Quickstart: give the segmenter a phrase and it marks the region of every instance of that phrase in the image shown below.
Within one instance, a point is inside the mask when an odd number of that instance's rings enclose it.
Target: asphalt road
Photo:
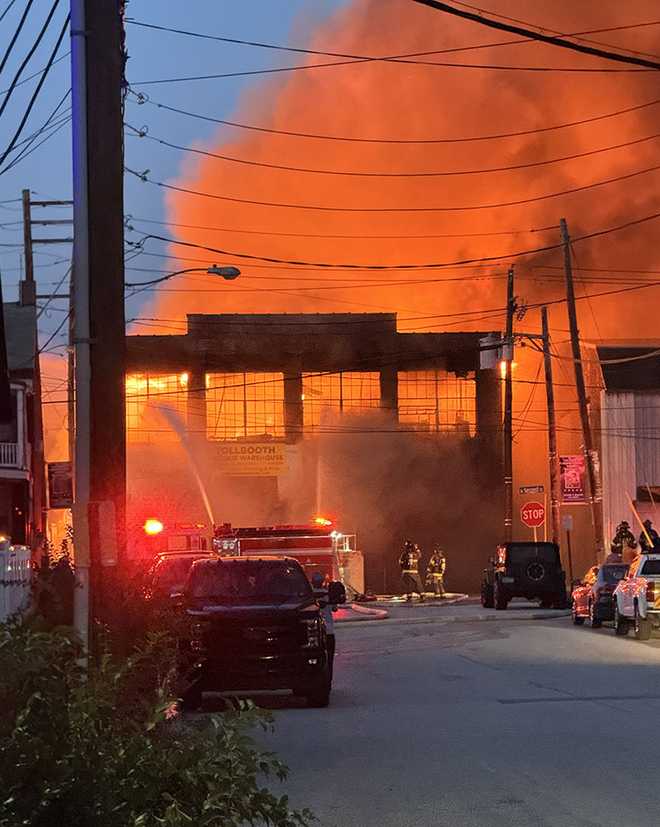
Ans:
[[[611,628],[573,627],[568,617],[533,621],[520,610],[509,611],[490,623],[474,619],[484,613],[479,606],[449,607],[434,620],[420,609],[388,621],[339,626],[334,692],[329,709],[308,709],[289,700],[275,706],[276,731],[268,743],[292,769],[284,788],[296,806],[311,806],[323,826],[396,827],[443,825],[466,827],[600,827],[660,824],[660,639],[649,643],[615,637]]]

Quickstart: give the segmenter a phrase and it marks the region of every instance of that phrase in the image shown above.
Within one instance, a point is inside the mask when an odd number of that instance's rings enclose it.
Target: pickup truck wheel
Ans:
[[[650,640],[652,629],[651,621],[647,618],[642,618],[639,614],[638,608],[636,604],[635,608],[634,625],[635,636],[637,640]]]
[[[494,608],[494,599],[493,588],[490,584],[486,583],[482,583],[481,590],[481,603],[482,607],[487,608]]]
[[[305,693],[306,700],[309,707],[318,708],[324,708],[329,705],[331,686],[330,680],[326,680],[312,690]]]
[[[574,625],[580,626],[584,624],[584,618],[578,615],[575,601],[572,601],[571,614],[572,620]]]
[[[589,612],[590,624],[592,628],[600,628],[602,625],[602,621],[599,615],[597,606],[594,605],[593,601],[590,601],[589,606]]]
[[[616,636],[626,636],[630,629],[628,620],[619,613],[617,601],[615,602],[614,615],[614,628]]]
[[[508,600],[505,591],[497,580],[494,585],[494,608],[497,610],[507,610]]]

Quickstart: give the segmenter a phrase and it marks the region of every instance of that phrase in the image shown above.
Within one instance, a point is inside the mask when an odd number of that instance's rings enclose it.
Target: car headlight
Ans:
[[[320,619],[318,617],[311,619],[305,619],[301,621],[306,633],[306,638],[305,647],[310,648],[316,648],[320,646],[321,630],[320,623]]]

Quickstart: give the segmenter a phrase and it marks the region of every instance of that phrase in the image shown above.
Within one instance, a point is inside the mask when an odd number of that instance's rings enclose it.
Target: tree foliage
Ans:
[[[127,658],[118,659],[107,652],[87,667],[81,659],[82,649],[70,629],[41,629],[36,620],[26,624],[14,619],[0,628],[0,773],[4,783],[0,803],[0,826],[65,827],[164,827],[237,827],[244,824],[301,827],[313,820],[309,811],[293,812],[286,797],[275,795],[265,783],[286,778],[286,769],[272,754],[261,751],[252,736],[255,727],[270,728],[269,718],[246,703],[230,714],[189,718],[180,715],[170,689],[175,660],[171,637],[151,634],[143,645]]]

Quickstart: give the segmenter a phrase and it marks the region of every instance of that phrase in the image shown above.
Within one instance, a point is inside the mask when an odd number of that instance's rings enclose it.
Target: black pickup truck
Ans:
[[[194,562],[179,602],[189,622],[189,662],[186,670],[182,698],[184,709],[195,709],[201,705],[203,692],[271,690],[289,689],[307,699],[309,705],[319,707],[328,706],[331,687],[325,628],[320,605],[300,564],[294,559],[273,557],[247,558],[236,557],[198,560]],[[327,602],[334,603],[345,602],[345,592],[342,583],[330,583]]]

